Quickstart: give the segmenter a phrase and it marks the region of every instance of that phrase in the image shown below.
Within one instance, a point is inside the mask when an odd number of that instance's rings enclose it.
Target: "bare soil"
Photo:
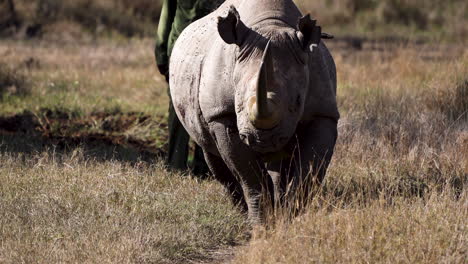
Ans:
[[[0,117],[0,135],[32,136],[39,137],[48,143],[61,147],[65,146],[72,147],[82,144],[104,144],[110,146],[130,148],[149,157],[160,157],[164,155],[164,148],[165,144],[160,142],[167,142],[166,133],[157,133],[155,138],[151,136],[145,137],[140,137],[127,132],[133,129],[144,126],[152,127],[157,131],[166,131],[166,123],[162,122],[162,118],[157,118],[137,112],[123,113],[112,113],[98,112],[85,116],[76,113],[65,111],[49,109],[42,109],[36,113],[25,111],[23,113]]]

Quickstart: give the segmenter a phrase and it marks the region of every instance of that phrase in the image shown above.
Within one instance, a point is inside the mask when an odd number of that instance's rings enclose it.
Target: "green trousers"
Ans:
[[[169,106],[168,124],[169,132],[169,145],[167,159],[167,163],[170,168],[180,170],[185,170],[189,168],[188,164],[189,144],[190,136],[182,125],[176,114],[171,100]],[[191,168],[192,173],[198,176],[202,176],[206,175],[210,171],[205,161],[203,151],[200,146],[196,145],[195,148],[193,160]]]
[[[221,5],[224,0],[164,0],[163,3],[158,29],[155,50],[155,56],[159,71],[166,76],[167,81],[168,73],[169,59],[175,42],[183,30],[192,22],[206,15]],[[176,115],[172,102],[170,101],[168,122],[169,130],[169,146],[167,159],[167,163],[170,168],[176,169],[185,170],[189,167],[187,163],[189,151],[189,136]],[[208,167],[205,162],[203,152],[199,146],[196,146],[191,168],[194,175],[202,175],[208,173]]]

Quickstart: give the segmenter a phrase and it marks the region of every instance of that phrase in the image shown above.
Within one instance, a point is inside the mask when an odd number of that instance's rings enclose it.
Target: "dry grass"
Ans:
[[[33,155],[9,152],[3,145],[0,157],[0,233],[0,263],[7,263],[170,263],[185,263],[189,260],[209,259],[207,251],[227,246],[244,239],[247,225],[243,217],[230,203],[219,184],[211,181],[198,182],[191,178],[169,173],[157,162],[153,165],[141,162],[131,164],[115,160],[101,161],[84,156],[83,151],[79,148],[70,153],[57,155],[53,149]],[[2,145],[9,143],[1,141]]]
[[[362,50],[343,48],[340,43],[330,42],[337,63],[339,83],[338,96],[342,118],[339,125],[340,134],[334,157],[325,182],[304,214],[290,221],[288,210],[278,212],[275,226],[265,231],[256,231],[250,243],[238,253],[234,263],[390,263],[463,263],[467,262],[468,212],[467,188],[468,180],[468,129],[467,99],[468,53],[462,42],[458,44],[430,44],[414,46],[400,46],[365,42]],[[229,203],[219,184],[211,181],[199,181],[166,171],[159,161],[148,162],[123,158],[118,149],[100,146],[61,146],[29,134],[0,134],[0,263],[32,262],[183,263],[199,260],[210,261],[210,251],[245,241],[247,227],[242,216]],[[122,114],[136,112],[159,118],[165,115],[167,104],[166,86],[162,77],[156,74],[153,55],[153,40],[119,39],[68,42],[2,40],[0,47],[2,62],[19,73],[31,87],[25,95],[4,94],[0,102],[0,115],[21,113],[25,110],[39,116],[44,109],[58,109],[78,118],[93,117],[92,113]],[[143,138],[154,138],[149,133],[166,133],[138,126],[125,133]],[[98,122],[92,128],[103,126]]]
[[[468,76],[468,53],[463,49],[456,51],[457,57],[438,60],[428,59],[426,48],[421,46],[416,48],[394,49],[387,47],[386,54],[365,51],[352,54],[345,52],[335,52],[339,74],[339,99],[342,115],[335,155],[324,185],[315,197],[306,214],[292,221],[280,219],[272,230],[258,232],[250,244],[237,258],[234,263],[461,263],[467,262],[468,226],[468,117],[466,76]],[[288,211],[279,213],[288,215]]]
[[[162,114],[166,112],[168,100],[165,81],[157,72],[153,55],[154,43],[151,39],[129,41],[125,40],[119,41],[104,40],[89,42],[9,41],[11,40],[2,41],[0,48],[0,54],[4,63],[26,72],[25,77],[36,84],[31,89],[31,96],[20,101],[10,100],[6,100],[0,112],[4,113],[18,112],[25,109],[34,110],[42,107],[49,108],[59,105],[64,108],[81,109],[88,112],[108,110],[115,108],[130,111],[143,111],[153,114]]]
[[[466,219],[468,215],[466,207],[460,210],[460,205],[466,202],[466,196],[460,202],[449,196],[441,195],[425,200],[398,200],[388,207],[385,200],[375,201],[365,207],[359,208],[346,208],[326,210],[322,209],[311,210],[305,215],[291,224],[278,225],[275,231],[269,232],[252,241],[245,251],[239,255],[234,263],[396,263],[466,263],[467,234]]]
[[[161,120],[167,110],[166,83],[156,72],[152,51],[153,40],[101,40],[89,43],[3,40],[0,46],[1,59],[8,67],[21,71],[32,87],[27,95],[5,94],[0,101],[0,121],[6,115],[19,114],[5,123],[19,124],[14,130],[0,126],[0,222],[0,263],[38,262],[43,263],[72,262],[139,263],[185,263],[198,260],[209,261],[212,251],[245,241],[247,228],[244,216],[232,206],[222,187],[216,182],[207,180],[201,182],[181,174],[167,172],[160,161],[154,159],[147,163],[145,156],[123,146],[90,142],[84,137],[82,143],[66,141],[78,132],[95,136],[102,133],[111,138],[116,136],[108,131],[110,125],[125,126],[124,122],[130,122],[116,139],[154,140],[155,136],[165,138],[167,132],[149,122],[132,121],[132,117],[144,116],[154,121]],[[34,117],[46,128],[48,136],[64,137],[65,141],[45,138],[44,132],[34,128]]]

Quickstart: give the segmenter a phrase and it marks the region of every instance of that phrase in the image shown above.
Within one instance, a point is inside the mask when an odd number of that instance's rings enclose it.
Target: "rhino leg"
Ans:
[[[254,224],[258,224],[264,222],[265,213],[264,210],[269,203],[273,204],[272,197],[273,191],[272,182],[259,155],[242,142],[239,135],[235,121],[227,119],[223,119],[214,121],[209,124],[212,135],[215,140],[218,150],[224,162],[231,172],[238,180],[242,186],[245,199],[247,203],[249,220]]]
[[[321,184],[325,176],[327,169],[332,157],[337,135],[337,122],[331,118],[318,117],[307,124],[298,126],[296,135],[286,147],[290,155],[280,161],[268,163],[268,168],[269,172],[275,179],[275,186],[278,191],[277,199],[288,207],[296,207],[295,209],[299,210],[305,206],[310,199],[312,194],[311,189]]]
[[[322,183],[331,160],[334,150],[338,133],[337,130],[337,121],[333,119],[324,117],[317,117],[302,128],[298,134],[300,157],[301,163],[303,167],[302,172],[313,176],[312,183],[318,184]]]
[[[213,174],[215,178],[222,184],[223,184],[229,193],[233,203],[241,208],[242,211],[247,212],[248,208],[247,209],[247,204],[245,200],[241,185],[237,179],[233,175],[229,169],[221,158],[215,155],[205,151],[204,156],[210,170]]]
[[[287,183],[291,182],[289,176],[291,175],[290,171],[291,167],[290,160],[288,159],[284,159],[277,161],[268,163],[267,168],[268,172],[272,179],[274,188],[274,196],[275,194],[274,201],[276,202],[275,207],[284,205],[285,193],[287,189]]]

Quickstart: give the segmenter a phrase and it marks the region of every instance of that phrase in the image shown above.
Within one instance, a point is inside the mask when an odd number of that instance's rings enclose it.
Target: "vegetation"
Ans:
[[[246,226],[243,216],[233,208],[219,185],[211,181],[199,182],[191,178],[169,173],[157,162],[151,164],[142,162],[128,163],[115,160],[100,160],[88,157],[81,147],[65,154],[56,152],[52,146],[36,154],[12,153],[4,141],[17,139],[3,136],[0,172],[0,179],[3,183],[0,187],[0,263],[28,263],[32,262],[49,263],[65,262],[150,263],[186,263],[187,259],[194,260],[209,260],[208,250],[230,245],[244,237]]]
[[[364,50],[354,55],[335,53],[340,76],[339,99],[342,116],[334,159],[325,182],[305,214],[290,221],[289,212],[279,212],[280,218],[275,227],[266,231],[259,230],[255,237],[235,259],[234,263],[387,263],[391,262],[414,263],[465,263],[466,259],[468,212],[467,204],[468,168],[468,117],[466,76],[468,72],[468,52],[457,50],[458,58],[450,58],[450,54],[445,53],[446,58],[436,61],[426,57],[422,47],[393,50],[387,46],[388,56],[376,55]]]
[[[331,30],[341,35],[358,35],[368,37],[393,38],[398,37],[404,39],[433,39],[449,41],[464,41],[467,39],[468,31],[466,24],[468,20],[468,4],[462,0],[439,1],[435,0],[350,0],[339,1],[317,0],[315,1],[297,1],[304,11],[310,12],[313,16],[318,18],[320,23],[325,26],[327,30]]]
[[[89,0],[41,0],[37,1],[15,0],[3,0],[3,12],[6,14],[0,23],[0,32],[24,34],[27,37],[40,37],[45,35],[54,38],[80,38],[82,34],[95,35],[111,35],[120,34],[127,37],[138,36],[148,36],[153,34],[155,26],[159,18],[160,9],[161,5],[160,1],[140,0],[135,1],[125,0],[116,0],[118,1],[106,0],[95,1]]]
[[[12,69],[7,65],[0,63],[0,95],[4,96],[5,95],[23,95],[29,93],[29,86],[25,78],[22,73],[14,69]]]
[[[8,80],[19,80],[29,84],[30,88],[25,94],[12,93],[2,88],[0,103],[0,196],[0,263],[37,262],[69,262],[186,263],[190,261],[209,261],[213,258],[211,252],[232,247],[245,241],[248,236],[248,226],[244,215],[232,206],[222,187],[215,181],[194,179],[187,173],[177,173],[166,170],[163,163],[167,132],[165,114],[167,110],[167,88],[163,77],[156,74],[152,52],[152,40],[146,39],[123,40],[105,39],[91,43],[55,42],[48,40],[9,40],[0,42],[0,51],[6,70],[1,73]]]
[[[37,1],[17,0],[2,0],[0,6],[0,35],[25,35],[29,37],[44,37],[56,40],[65,38],[82,39],[84,35],[91,39],[97,36],[122,36],[126,37],[143,36],[154,37],[162,1],[146,0],[63,0],[41,0]],[[367,37],[389,37],[416,40],[423,39],[457,41],[463,41],[467,38],[468,4],[462,0],[439,1],[435,0],[331,0],[295,0],[304,12],[311,13],[327,30],[339,35]]]
[[[0,57],[0,263],[37,262],[45,263],[68,262],[184,263],[190,262],[277,263],[389,263],[465,263],[467,254],[468,198],[468,53],[466,49],[466,3],[459,1],[399,1],[393,0],[299,1],[303,10],[310,10],[325,28],[339,36],[338,40],[327,41],[336,61],[338,72],[338,100],[341,113],[338,144],[326,179],[303,214],[293,218],[289,209],[277,210],[268,228],[251,231],[241,213],[231,205],[221,186],[211,179],[202,180],[191,177],[189,172],[170,172],[163,165],[166,137],[167,86],[163,77],[157,74],[153,54],[153,35],[159,7],[150,1],[55,1],[51,0],[27,1],[0,1],[0,9],[6,2],[14,2],[15,16],[0,16]],[[362,41],[357,47],[341,40],[345,34]],[[408,37],[410,41],[394,42],[393,37]]]

